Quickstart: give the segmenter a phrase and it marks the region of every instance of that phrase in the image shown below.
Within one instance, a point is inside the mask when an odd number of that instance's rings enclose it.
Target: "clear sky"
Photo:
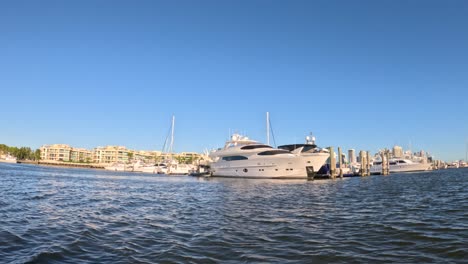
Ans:
[[[468,0],[438,1],[418,0],[408,1],[185,1],[0,1],[0,85],[1,107],[0,143],[37,148],[43,144],[66,143],[76,147],[90,148],[106,145],[123,145],[135,149],[161,149],[168,131],[172,114],[176,115],[175,138],[175,151],[201,151],[223,145],[230,131],[244,132],[252,138],[265,142],[265,112],[269,111],[277,144],[300,143],[309,132],[315,133],[320,146],[338,146],[373,151],[398,144],[406,148],[411,144],[413,151],[425,149],[444,161],[464,158],[468,135]]]

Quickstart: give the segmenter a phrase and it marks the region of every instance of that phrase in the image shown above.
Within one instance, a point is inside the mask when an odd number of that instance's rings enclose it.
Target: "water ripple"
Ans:
[[[0,261],[9,263],[221,263],[255,262],[280,263],[410,263],[417,262],[462,263],[468,256],[468,182],[468,169],[449,170],[426,173],[393,175],[323,181],[216,179],[205,179],[111,172],[95,170],[54,168],[26,165],[0,165]]]

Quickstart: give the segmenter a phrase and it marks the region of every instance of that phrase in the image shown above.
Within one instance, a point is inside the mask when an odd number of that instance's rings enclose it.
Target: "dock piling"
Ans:
[[[381,175],[388,175],[389,170],[388,163],[388,159],[387,154],[388,156],[388,150],[386,149],[380,152],[382,162],[381,164],[382,168]]]
[[[342,152],[341,147],[338,147],[338,151],[339,165],[339,169],[340,169],[339,173],[339,177],[342,178],[343,178],[343,169],[342,156]]]
[[[360,161],[361,164],[360,169],[360,176],[365,176],[366,172],[365,171],[366,169],[364,151],[361,150],[359,153]]]
[[[336,174],[336,165],[335,154],[333,148],[334,147],[329,147],[330,155],[330,176],[331,178],[335,178]]]
[[[366,176],[370,176],[370,153],[368,150],[366,153],[366,172],[367,172]]]

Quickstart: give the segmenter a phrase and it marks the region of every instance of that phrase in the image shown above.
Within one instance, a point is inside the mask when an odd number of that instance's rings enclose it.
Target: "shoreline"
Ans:
[[[20,164],[25,164],[42,165],[46,166],[63,167],[88,168],[91,169],[104,169],[104,165],[89,163],[79,163],[50,161],[36,161],[22,160],[18,160],[17,163]]]

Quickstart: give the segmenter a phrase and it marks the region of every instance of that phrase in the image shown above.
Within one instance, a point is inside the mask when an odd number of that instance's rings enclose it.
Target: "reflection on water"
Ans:
[[[251,179],[205,178],[135,174],[97,170],[54,168],[26,165],[0,164],[0,262],[114,263],[193,262],[197,263],[224,262],[301,262],[305,263],[394,262],[462,262],[467,255],[468,233],[468,169],[451,170],[423,173],[316,181]]]

